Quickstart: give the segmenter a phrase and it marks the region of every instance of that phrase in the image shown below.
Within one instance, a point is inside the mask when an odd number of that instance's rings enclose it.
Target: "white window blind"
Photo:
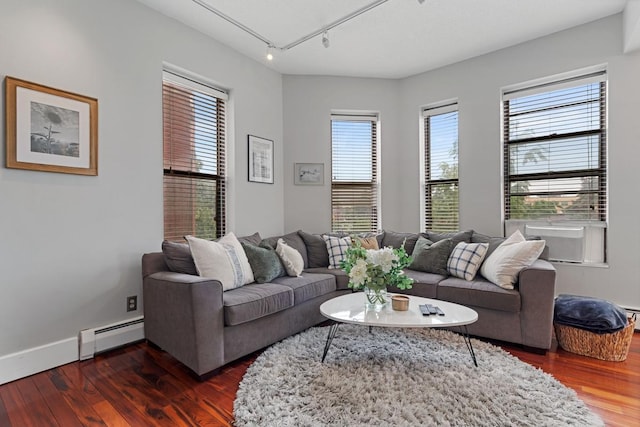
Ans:
[[[367,232],[375,232],[379,229],[378,218],[377,123],[377,116],[344,116],[332,115],[331,125],[332,151],[332,183],[331,187],[332,231],[352,233]]]
[[[423,111],[424,123],[424,155],[425,186],[424,191],[424,223],[426,229],[443,232],[450,231],[455,231],[459,229],[458,154],[458,116],[457,103],[451,103],[437,107],[428,108]]]
[[[184,235],[190,234],[203,238],[211,239],[222,236],[225,232],[225,103],[226,95],[217,89],[206,86],[166,71],[163,74],[163,172],[164,206],[164,236],[166,240],[181,241]]]
[[[503,101],[504,117],[505,219],[543,219],[548,221],[571,220],[606,221],[607,190],[606,127],[606,76],[604,71],[530,88],[505,93]]]

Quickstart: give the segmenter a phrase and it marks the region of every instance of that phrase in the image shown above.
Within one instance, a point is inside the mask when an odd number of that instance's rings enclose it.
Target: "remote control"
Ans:
[[[435,308],[437,312],[438,315],[443,316],[446,314],[437,306]]]
[[[436,306],[435,308],[432,304],[427,304],[427,307],[429,311],[429,313],[434,315],[437,314]]]
[[[429,316],[430,314],[430,312],[427,306],[425,305],[419,305],[419,308],[423,315],[425,316]]]

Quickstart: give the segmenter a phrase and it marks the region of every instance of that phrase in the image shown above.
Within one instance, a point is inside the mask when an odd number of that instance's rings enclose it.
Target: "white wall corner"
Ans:
[[[69,363],[73,362],[78,360],[78,337],[73,337],[41,346],[10,354],[0,357],[0,384],[4,384],[25,377]]]
[[[629,0],[625,7],[623,15],[623,51],[625,54],[640,48],[640,0]]]

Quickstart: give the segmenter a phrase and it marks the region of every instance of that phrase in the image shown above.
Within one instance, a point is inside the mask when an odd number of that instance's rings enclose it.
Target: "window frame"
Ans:
[[[582,227],[584,231],[585,253],[582,261],[575,264],[587,264],[599,265],[607,263],[606,238],[608,215],[608,104],[608,85],[606,68],[595,67],[588,69],[523,84],[505,89],[502,93],[502,107],[503,203],[504,226],[506,235],[518,228],[524,234],[528,226],[537,227],[549,227],[551,233],[562,227]],[[597,101],[586,99],[581,101],[560,103],[547,109],[558,110],[557,118],[562,118],[562,109],[581,104],[589,106],[591,102],[596,102],[599,107],[597,114],[599,124],[597,128],[582,130],[574,129],[537,136],[512,138],[510,121],[512,100],[538,95],[550,94],[563,89],[579,88],[591,84],[598,84]],[[580,167],[581,162],[588,164],[590,159],[578,156],[568,167],[540,172],[520,173],[512,173],[510,148],[515,146],[540,142],[544,143],[563,142],[567,143],[581,137],[585,138],[592,137],[597,145],[597,165],[592,167]],[[597,198],[595,218],[563,217],[550,215],[546,217],[533,215],[528,218],[512,218],[511,204],[513,196],[554,196],[560,197],[564,194],[590,194]],[[544,191],[538,190],[515,193],[511,190],[512,183],[532,180],[541,182],[546,179],[551,186],[555,179],[557,188]],[[594,178],[598,180],[596,189],[576,190],[562,188],[562,179]],[[520,114],[536,114],[535,109],[521,111]],[[568,153],[572,155],[580,152],[579,146]],[[550,114],[544,118],[550,121],[554,117]],[[560,154],[548,161],[558,160]],[[567,124],[571,124],[571,119],[564,119]],[[597,115],[588,116],[585,112],[584,117],[589,118]]]
[[[330,117],[330,129],[331,177],[331,231],[341,233],[347,232],[352,233],[360,233],[377,232],[380,230],[381,218],[381,202],[379,182],[380,182],[380,139],[379,135],[380,123],[379,114],[371,112],[345,113],[333,112]],[[336,161],[334,157],[334,132],[333,121],[350,122],[371,122],[371,181],[336,181],[334,174],[334,165]],[[371,228],[346,228],[341,225],[345,222],[336,222],[334,211],[338,197],[339,191],[350,191],[367,193],[368,197],[374,202],[371,205],[371,214],[366,219],[371,221]],[[361,191],[356,189],[361,187]]]
[[[217,238],[225,235],[227,222],[227,200],[226,151],[227,132],[226,121],[226,105],[229,98],[226,91],[204,82],[204,80],[184,73],[164,68],[162,76],[163,153],[163,235],[166,240],[182,241],[185,234],[206,238]],[[215,167],[215,173],[193,170],[193,163],[199,160],[196,154],[196,115],[191,99],[194,94],[215,98],[215,107],[206,112],[212,112],[213,116],[207,123],[210,127],[207,137],[215,135],[210,144],[205,144],[208,152],[215,155],[215,162],[209,162],[209,167]],[[198,183],[214,183],[215,210],[213,221],[215,232],[204,234],[198,232],[196,199]],[[178,217],[186,212],[192,217],[190,226],[184,227],[185,221],[173,220],[177,227],[167,227],[171,221],[168,216]],[[173,197],[182,202],[179,210],[172,207],[168,191],[172,192]],[[173,97],[173,104],[177,104],[176,100],[189,102],[191,107],[169,105],[168,97]],[[181,157],[172,154],[181,149],[189,154]],[[191,166],[184,167],[186,161],[191,161]],[[192,207],[184,209],[189,201]],[[181,113],[184,120],[180,121]],[[180,126],[174,126],[177,121]],[[198,142],[202,144],[203,137]],[[183,136],[188,133],[188,138]]]
[[[422,148],[423,158],[422,173],[423,186],[422,190],[421,223],[423,231],[430,230],[445,232],[455,231],[459,230],[459,218],[460,214],[459,199],[459,190],[460,186],[459,175],[459,106],[457,100],[450,100],[428,106],[422,109],[422,121],[423,139]],[[457,178],[431,179],[431,162],[432,158],[431,139],[431,131],[430,118],[436,116],[453,113],[456,112],[456,120],[458,123],[456,127],[456,152],[455,165],[457,168]],[[455,186],[458,194],[458,207],[456,216],[456,225],[445,230],[438,227],[434,228],[434,224],[432,196],[432,189],[439,186]]]

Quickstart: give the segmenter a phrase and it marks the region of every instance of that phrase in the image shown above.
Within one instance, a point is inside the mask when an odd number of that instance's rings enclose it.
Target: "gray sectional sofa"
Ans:
[[[267,283],[253,283],[223,292],[222,283],[196,275],[186,253],[182,259],[171,258],[170,250],[142,255],[142,267],[145,327],[146,339],[173,356],[200,377],[213,373],[217,368],[326,320],[319,312],[319,307],[324,301],[349,292],[347,275],[339,269],[329,269],[326,247],[320,236],[299,231],[280,236],[288,245],[297,249],[303,257],[305,269],[300,277],[278,277]],[[520,272],[515,290],[502,289],[478,275],[473,281],[408,269],[404,272],[415,280],[411,290],[388,289],[389,291],[443,300],[466,305],[479,312],[478,321],[468,327],[471,335],[520,344],[526,347],[545,351],[551,347],[553,311],[555,291],[555,268],[547,260],[539,259]],[[408,253],[412,252],[419,234],[386,231],[376,236],[380,245],[398,247],[404,243]],[[468,231],[454,235],[454,239],[462,239],[468,242],[486,242],[494,249],[503,240]],[[426,232],[421,235],[434,241],[452,236]],[[257,233],[239,240],[257,244],[262,240]],[[261,241],[274,247],[278,236]]]

